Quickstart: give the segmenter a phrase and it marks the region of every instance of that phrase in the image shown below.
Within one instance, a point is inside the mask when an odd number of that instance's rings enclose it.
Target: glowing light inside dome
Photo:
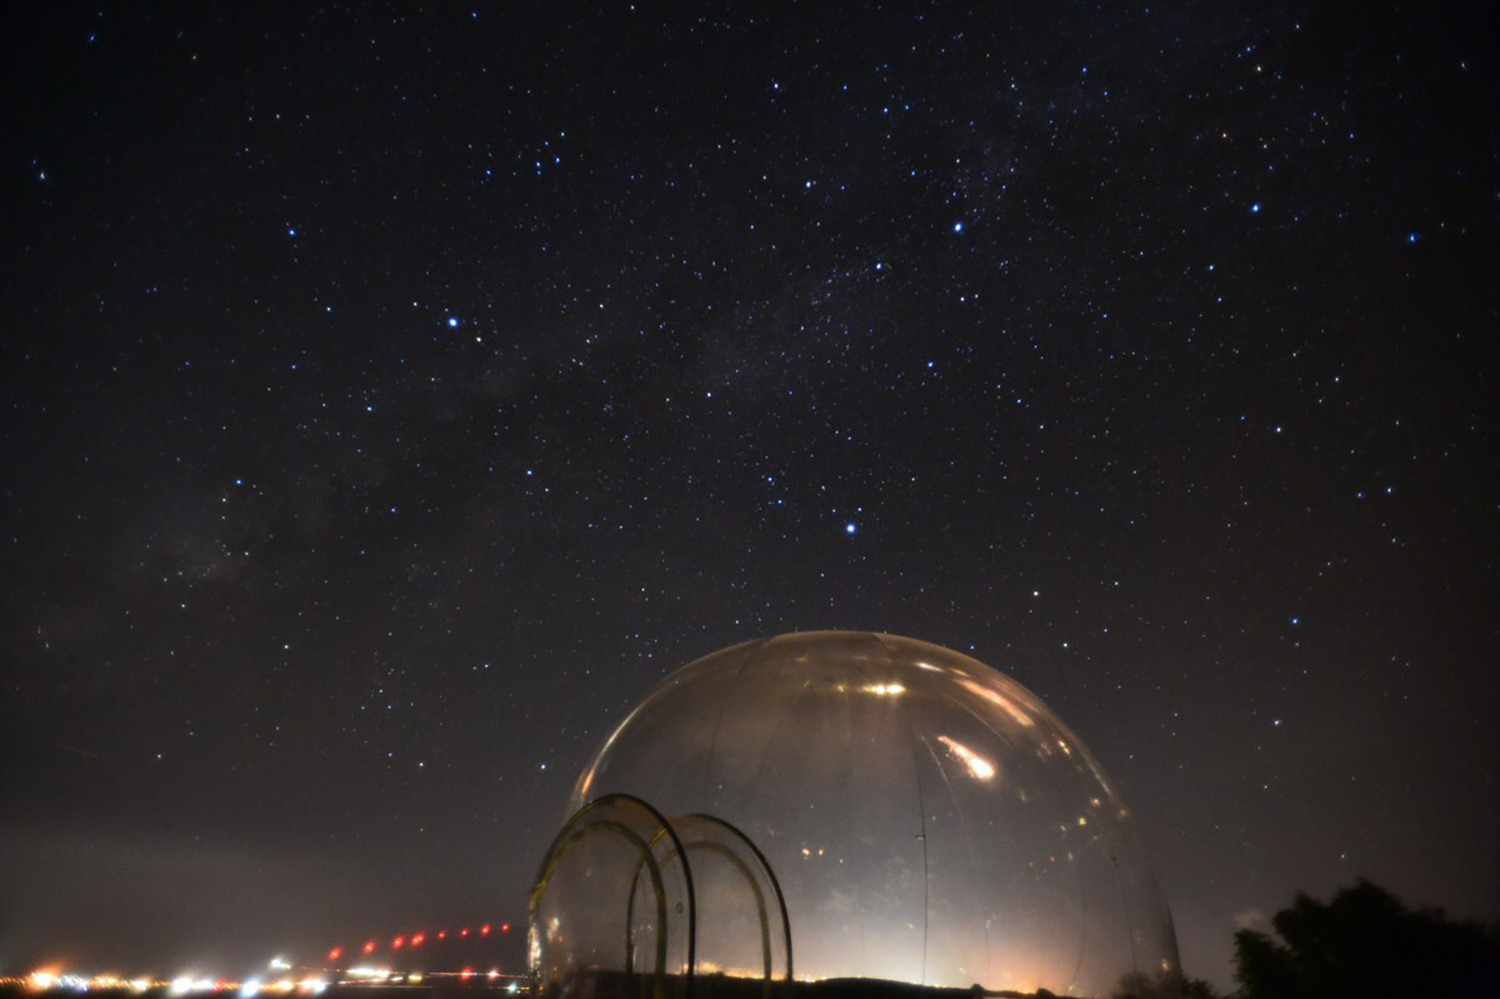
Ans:
[[[985,759],[966,746],[947,736],[940,735],[936,738],[967,766],[971,774],[977,779],[986,781],[992,779],[996,774],[996,769],[993,763]]]
[[[1034,727],[1034,721],[1024,710],[1003,694],[996,690],[965,677],[959,677],[954,680],[958,685],[1000,708],[1019,724],[1027,728]]]

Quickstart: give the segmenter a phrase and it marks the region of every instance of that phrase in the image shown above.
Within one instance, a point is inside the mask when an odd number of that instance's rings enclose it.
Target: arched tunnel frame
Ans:
[[[771,936],[772,913],[756,873],[756,868],[774,892],[785,954],[784,982],[793,982],[793,945],[788,911],[780,882],[761,850],[741,829],[721,818],[698,812],[671,820],[638,796],[616,792],[589,802],[571,816],[555,838],[543,860],[527,901],[533,934],[538,933],[538,914],[549,882],[568,853],[589,837],[603,834],[622,838],[638,859],[628,896],[625,917],[625,974],[634,974],[634,912],[642,875],[648,875],[658,919],[652,992],[657,999],[664,999],[668,937],[668,910],[663,872],[675,859],[680,865],[686,893],[687,939],[686,996],[691,997],[697,969],[698,904],[689,854],[695,851],[713,852],[729,861],[753,892],[759,923],[765,994],[769,999],[775,978]],[[617,807],[639,809],[657,826],[649,840],[609,813]],[[712,839],[707,829],[722,831],[749,851],[747,857]],[[532,972],[540,987],[541,967],[536,958]],[[667,854],[659,860],[656,851],[665,845]],[[692,829],[700,830],[694,839]]]

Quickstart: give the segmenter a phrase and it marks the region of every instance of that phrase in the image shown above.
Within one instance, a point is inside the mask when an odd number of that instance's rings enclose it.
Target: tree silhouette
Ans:
[[[1221,999],[1220,995],[1209,981],[1199,978],[1187,978],[1183,980],[1182,993],[1183,999]]]
[[[1353,887],[1341,889],[1327,905],[1298,892],[1292,906],[1277,913],[1272,922],[1280,941],[1256,931],[1242,930],[1236,934],[1237,977],[1243,999],[1463,999],[1467,997],[1500,996],[1500,936],[1474,923],[1451,921],[1439,910],[1412,911],[1387,891],[1362,878]]]
[[[1137,971],[1123,974],[1110,999],[1223,999],[1210,982],[1200,978],[1187,978],[1175,973],[1148,975]],[[1043,989],[1037,992],[1037,999],[1044,999],[1052,994]]]

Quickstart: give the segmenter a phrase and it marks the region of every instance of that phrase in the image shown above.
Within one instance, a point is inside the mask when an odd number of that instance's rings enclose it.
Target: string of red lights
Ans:
[[[489,937],[496,928],[492,923],[484,923],[476,928],[462,927],[454,931],[440,930],[430,936],[425,930],[402,934],[390,938],[388,950],[393,954],[398,951],[419,948],[432,942],[464,939]],[[360,949],[361,956],[375,956],[382,952],[381,938],[370,938]],[[346,948],[342,945],[334,945],[327,953],[327,961],[336,962],[343,958]],[[499,934],[510,934],[513,924],[503,921],[498,927]]]

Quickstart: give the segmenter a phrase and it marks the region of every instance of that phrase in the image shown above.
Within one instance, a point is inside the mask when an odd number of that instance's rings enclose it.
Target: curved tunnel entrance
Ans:
[[[584,999],[665,999],[694,996],[772,997],[793,980],[792,934],[780,885],[761,851],[737,827],[708,814],[667,817],[646,802],[631,795],[612,794],[586,804],[565,823],[546,854],[529,897],[531,965],[538,995]]]

